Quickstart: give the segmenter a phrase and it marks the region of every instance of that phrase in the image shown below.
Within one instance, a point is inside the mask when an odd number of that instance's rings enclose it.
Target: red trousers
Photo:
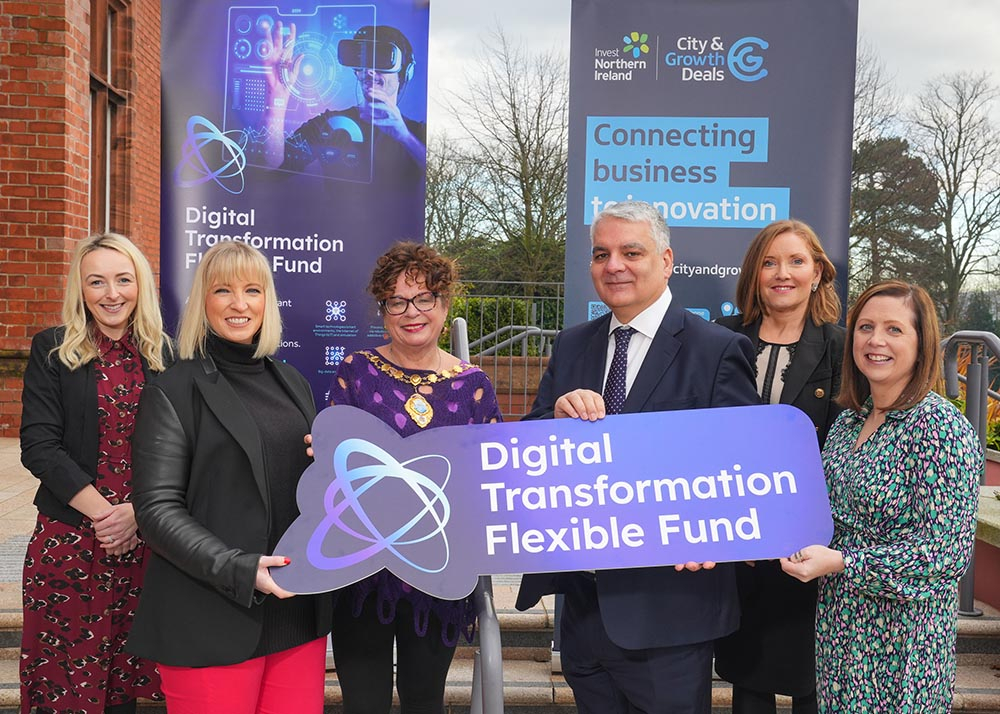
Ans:
[[[186,667],[158,665],[168,714],[310,714],[321,714],[324,701],[326,642],[325,636],[290,649],[231,665],[203,667]]]

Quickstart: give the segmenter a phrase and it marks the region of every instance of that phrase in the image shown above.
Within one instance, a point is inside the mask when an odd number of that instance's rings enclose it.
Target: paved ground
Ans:
[[[34,526],[37,512],[32,503],[38,482],[20,465],[20,450],[18,439],[0,438],[0,610],[19,610],[21,606],[20,582],[24,555],[29,536]]]

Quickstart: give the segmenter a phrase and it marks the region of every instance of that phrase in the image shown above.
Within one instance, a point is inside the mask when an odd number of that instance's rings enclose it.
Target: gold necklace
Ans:
[[[453,367],[426,375],[407,374],[398,368],[386,362],[374,351],[364,351],[366,358],[380,371],[401,382],[408,384],[413,387],[414,393],[404,402],[404,408],[412,420],[421,428],[425,428],[432,420],[434,413],[432,406],[423,395],[419,393],[419,387],[426,385],[432,385],[453,377],[471,368],[471,364],[461,363]]]

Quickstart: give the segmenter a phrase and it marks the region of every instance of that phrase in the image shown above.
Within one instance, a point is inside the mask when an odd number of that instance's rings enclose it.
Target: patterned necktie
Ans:
[[[616,414],[621,413],[626,396],[627,353],[630,340],[635,330],[627,326],[620,326],[613,331],[615,339],[615,350],[604,388],[603,395],[607,414]]]

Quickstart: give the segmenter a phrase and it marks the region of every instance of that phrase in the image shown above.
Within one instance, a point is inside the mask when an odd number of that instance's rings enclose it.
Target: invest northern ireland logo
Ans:
[[[649,56],[651,51],[649,34],[638,30],[632,30],[621,35],[620,45],[605,47],[596,47],[594,53],[594,80],[604,82],[632,81],[636,73],[642,73],[652,69],[653,62]]]

